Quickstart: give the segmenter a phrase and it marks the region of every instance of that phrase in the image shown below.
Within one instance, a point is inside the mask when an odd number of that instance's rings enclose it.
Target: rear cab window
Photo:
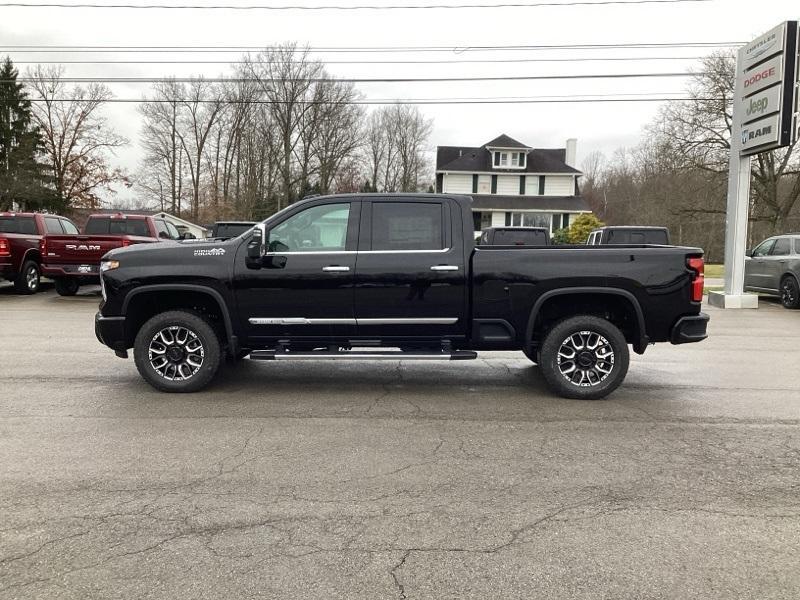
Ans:
[[[90,218],[85,229],[85,233],[89,235],[126,235],[146,237],[151,237],[149,229],[144,219],[99,217],[97,218]]]
[[[542,246],[547,244],[547,238],[545,232],[541,231],[519,230],[502,230],[496,230],[494,242],[497,245],[521,245]]]
[[[0,233],[11,233],[27,235],[36,235],[38,234],[34,217],[10,216],[0,216]]]

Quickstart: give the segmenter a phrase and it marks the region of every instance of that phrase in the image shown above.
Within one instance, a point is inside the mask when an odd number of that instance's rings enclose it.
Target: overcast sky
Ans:
[[[9,54],[23,72],[35,62],[82,60],[184,60],[227,61],[238,57],[236,53],[169,54],[147,53],[70,53],[50,54],[7,51],[11,45],[149,46],[260,46],[293,41],[313,47],[358,46],[453,46],[458,52],[399,54],[316,54],[322,61],[373,60],[566,59],[628,57],[667,57],[671,60],[436,64],[329,64],[328,70],[337,77],[426,77],[673,72],[698,68],[695,58],[711,51],[703,48],[513,52],[462,50],[474,46],[702,42],[745,42],[787,19],[800,19],[800,3],[796,0],[714,0],[706,2],[588,6],[462,9],[323,11],[266,11],[61,8],[0,8],[0,52]],[[420,108],[435,121],[430,149],[438,145],[481,145],[503,132],[534,147],[559,147],[570,137],[578,137],[578,162],[595,149],[609,154],[618,147],[636,145],[644,127],[658,111],[658,102],[622,103],[569,103],[494,105],[427,105]],[[673,77],[651,79],[377,84],[357,84],[364,97],[380,99],[574,96],[589,94],[679,94],[687,80]],[[219,76],[229,72],[225,64],[137,64],[65,65],[67,75],[103,77],[189,75]],[[118,153],[117,164],[134,173],[141,153],[138,146],[140,121],[135,104],[111,104],[106,109],[111,121],[132,143]],[[162,4],[378,5],[425,4],[416,0],[163,0]],[[111,84],[117,98],[142,98],[148,84]],[[498,4],[504,0],[435,0],[440,4]],[[111,0],[98,0],[94,3],[115,3]]]

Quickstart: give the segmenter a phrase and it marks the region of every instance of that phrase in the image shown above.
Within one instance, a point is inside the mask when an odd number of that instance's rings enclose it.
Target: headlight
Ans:
[[[103,272],[115,269],[117,269],[120,265],[119,261],[115,260],[102,260],[100,266],[100,271]]]

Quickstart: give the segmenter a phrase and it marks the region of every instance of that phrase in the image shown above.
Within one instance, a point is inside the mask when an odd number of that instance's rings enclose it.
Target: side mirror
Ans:
[[[262,265],[262,260],[265,234],[263,224],[255,227],[252,231],[250,239],[247,244],[246,259],[246,263],[249,268],[260,269]]]
[[[186,232],[182,233],[179,238],[179,239],[184,240],[197,239],[195,235],[190,232]]]

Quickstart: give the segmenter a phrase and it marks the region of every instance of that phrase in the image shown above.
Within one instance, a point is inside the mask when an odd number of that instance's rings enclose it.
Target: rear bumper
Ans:
[[[700,312],[698,315],[686,316],[680,318],[672,328],[669,341],[673,344],[679,344],[699,342],[707,338],[707,325],[709,321],[709,315]]]
[[[94,282],[99,283],[99,264],[43,264],[41,267],[42,274],[50,278],[63,277],[78,277],[87,282]]]
[[[99,342],[111,348],[120,357],[127,358],[127,346],[125,334],[125,317],[106,317],[97,312],[95,316],[95,334]]]

